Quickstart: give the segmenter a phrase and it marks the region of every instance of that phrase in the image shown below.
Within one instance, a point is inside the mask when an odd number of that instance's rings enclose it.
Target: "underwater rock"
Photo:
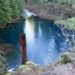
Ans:
[[[5,62],[6,64],[6,60],[5,56],[4,51],[0,49],[0,75],[4,75],[6,73],[7,69],[6,70],[6,65]]]
[[[4,53],[7,59],[12,58],[16,57],[14,58],[16,58],[18,54],[18,53],[15,47],[11,44],[7,43],[2,43],[4,44],[0,44],[0,48]],[[12,54],[13,54],[13,55],[12,56]]]
[[[0,75],[5,75],[3,74],[7,73],[7,70],[9,66],[10,66],[7,62],[16,58],[17,56],[17,52],[15,51],[17,51],[15,47],[13,45],[6,43],[0,43]],[[7,75],[9,75],[8,73]],[[12,56],[12,54],[13,54],[13,55]],[[14,61],[13,60],[13,62],[14,62]]]

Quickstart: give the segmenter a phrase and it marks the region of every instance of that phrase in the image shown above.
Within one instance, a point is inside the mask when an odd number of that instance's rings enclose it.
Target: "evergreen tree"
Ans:
[[[12,17],[11,19],[11,10],[9,2],[9,0],[0,0],[0,24],[6,24],[6,23],[11,21]]]
[[[15,17],[20,17],[22,12],[23,12],[23,9],[25,2],[24,0],[0,0],[0,25],[8,23],[11,23],[13,19],[17,18]]]
[[[17,0],[10,0],[10,7],[12,11],[11,14],[12,12],[12,17],[13,19],[17,17],[18,16],[19,16],[20,11],[19,11],[17,3]]]
[[[19,11],[19,13],[21,16],[24,8],[25,3],[24,0],[17,0],[18,9]]]

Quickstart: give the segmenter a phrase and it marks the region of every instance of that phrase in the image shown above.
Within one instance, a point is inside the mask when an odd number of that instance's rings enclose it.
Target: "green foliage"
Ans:
[[[65,54],[62,56],[61,55],[61,60],[58,62],[62,64],[72,63],[71,59]]]
[[[19,10],[19,14],[22,15],[22,14],[25,4],[24,0],[17,0],[18,10]]]
[[[20,11],[18,10],[18,6],[16,2],[16,0],[10,0],[10,7],[12,11],[11,14],[12,12],[12,18],[17,18],[15,17],[19,16]]]
[[[7,74],[3,74],[6,75],[11,75],[11,73],[5,73]]]
[[[20,17],[23,11],[23,8],[25,3],[24,2],[26,1],[22,0],[0,0],[0,24],[4,24],[12,22],[12,20],[16,18],[16,17]]]
[[[11,10],[9,2],[9,0],[0,0],[0,24],[4,24],[8,22],[10,22],[12,17],[11,16]]]
[[[75,0],[55,0],[59,3],[66,3],[70,4],[75,3]]]
[[[60,25],[58,24],[63,25],[65,25],[63,26],[67,29],[73,29],[74,31],[75,27],[75,18],[70,18],[66,20],[63,20],[55,21],[55,24]]]

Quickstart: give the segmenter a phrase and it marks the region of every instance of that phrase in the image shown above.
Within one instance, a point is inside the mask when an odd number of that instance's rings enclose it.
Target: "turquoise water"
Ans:
[[[32,61],[43,66],[45,66],[56,61],[56,60],[61,53],[65,51],[66,47],[66,45],[65,47],[66,43],[61,31],[54,23],[55,22],[46,20],[36,17],[28,19],[27,19],[25,23],[25,25],[24,32],[26,33],[27,43],[27,50],[28,60]],[[58,35],[59,33],[60,35],[60,36]]]
[[[20,35],[22,32],[24,32],[23,29],[24,27],[25,20],[22,21],[20,21],[16,23],[12,23],[11,25],[9,25],[6,28],[3,29],[0,29],[0,38],[2,38],[4,40],[5,43],[8,43],[14,46],[16,49],[15,49],[15,52],[12,53],[15,53],[17,55],[13,56],[14,54],[11,53],[10,55],[12,56],[7,56],[8,59],[7,60],[8,67],[9,69],[14,67],[18,67],[18,65],[20,65],[21,64],[21,56],[20,56],[20,44],[19,44]],[[16,50],[17,50],[17,51]],[[15,52],[16,52],[16,53]],[[12,57],[12,58],[11,58]]]
[[[0,38],[3,38],[5,41],[6,42],[11,44],[14,45],[18,53],[17,58],[12,58],[14,59],[10,58],[8,61],[9,65],[11,67],[17,66],[16,67],[21,63],[20,51],[20,48],[19,43],[20,35],[22,32],[26,33],[27,49],[27,57],[29,61],[34,61],[32,62],[42,65],[40,66],[45,66],[56,61],[56,60],[59,56],[60,54],[66,50],[66,43],[61,31],[54,23],[53,21],[50,21],[42,19],[38,17],[34,17],[27,19],[25,21],[17,22],[19,23],[14,23],[11,25],[10,25],[3,30],[4,29],[0,30]],[[60,36],[58,35],[59,33],[60,35]],[[17,62],[17,63],[15,62],[16,60]]]

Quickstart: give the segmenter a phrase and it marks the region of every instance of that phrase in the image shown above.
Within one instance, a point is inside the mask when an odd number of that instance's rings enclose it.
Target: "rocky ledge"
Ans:
[[[31,62],[27,62],[26,65],[24,65],[20,66],[18,70],[15,72],[9,75],[75,75],[75,66],[74,68],[75,65],[70,63],[66,64],[61,64],[63,65],[59,64],[52,64],[45,67],[44,68],[39,66],[40,65],[35,64]]]
[[[47,65],[48,66],[43,67],[39,65],[29,61],[25,65],[22,65],[17,69],[18,70],[12,73],[9,73],[9,75],[75,75],[75,60],[74,60],[75,58],[74,57],[75,57],[75,53],[70,53],[70,52],[68,52],[63,54],[64,55],[64,58],[63,58],[64,60],[63,60],[64,62],[63,62],[62,63],[60,62],[61,61],[61,59],[59,59],[59,62]],[[65,64],[64,62],[66,62]],[[70,58],[70,61],[69,61]],[[66,60],[68,60],[66,61]],[[71,61],[73,61],[71,62]],[[65,59],[64,58],[65,58]]]
[[[36,14],[38,16],[45,19],[52,20],[60,20],[70,18],[75,16],[75,8],[72,7],[72,6],[65,3],[63,4],[59,4],[48,2],[50,3],[45,4],[45,5],[44,7],[44,3],[41,5],[39,5],[35,3],[30,3],[26,4],[26,9],[27,9],[32,12]]]

